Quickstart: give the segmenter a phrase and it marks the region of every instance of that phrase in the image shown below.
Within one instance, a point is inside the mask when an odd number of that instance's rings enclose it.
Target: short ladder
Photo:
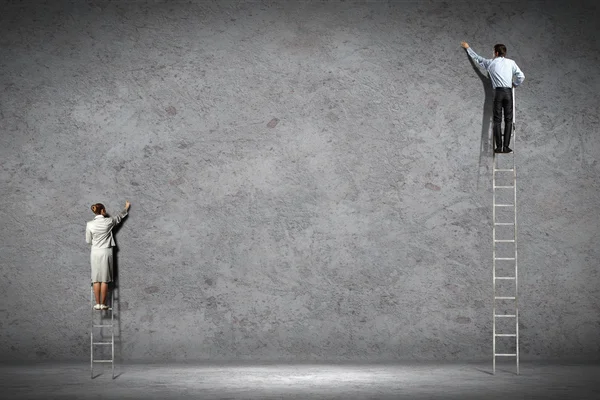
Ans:
[[[518,268],[517,245],[517,179],[515,157],[515,150],[510,154],[500,154],[501,158],[494,152],[493,163],[493,229],[492,233],[493,239],[493,373],[496,374],[496,357],[515,357],[517,375],[519,375],[519,321],[518,298]],[[514,338],[515,342],[514,350],[497,353],[497,338]],[[514,320],[514,332],[497,332],[497,324],[500,320],[505,321]],[[515,118],[515,100],[513,87],[513,126],[512,137],[513,149],[516,149]],[[507,292],[506,285],[514,282],[514,291]],[[504,293],[498,293],[497,285],[504,284]],[[503,267],[501,273],[497,276],[498,262],[502,263]],[[499,254],[499,246],[503,246],[503,254]],[[501,324],[505,328],[513,324]],[[501,165],[499,158],[507,164]],[[502,305],[500,313],[498,310],[498,305]],[[512,156],[512,164],[507,158]],[[508,250],[512,246],[514,252]]]
[[[114,334],[114,324],[113,303],[114,299],[113,294],[114,290],[110,290],[111,298],[109,308],[105,310],[94,310],[95,300],[93,289],[93,283],[91,289],[91,314],[90,347],[90,358],[91,378],[94,379],[94,363],[111,363],[112,374],[112,378],[115,379],[114,370],[114,345],[115,341]],[[110,345],[111,349],[111,359],[94,359],[94,351],[96,347],[103,348]],[[103,334],[105,328],[110,330],[110,341],[105,340],[108,339]],[[110,323],[108,323],[108,316],[104,313],[110,313]],[[94,335],[94,330],[98,330],[98,335]]]

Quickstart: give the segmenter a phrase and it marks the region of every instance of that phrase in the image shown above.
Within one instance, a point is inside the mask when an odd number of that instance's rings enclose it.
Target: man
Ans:
[[[466,42],[461,42],[461,46],[466,49],[469,56],[477,62],[488,71],[494,90],[493,113],[493,129],[496,146],[495,153],[508,153],[513,152],[509,147],[512,130],[513,116],[513,107],[512,88],[520,85],[526,77],[513,60],[505,58],[507,50],[505,45],[497,43],[494,47],[494,59],[486,59],[476,54]],[[502,110],[504,113],[504,120],[505,124],[504,135],[504,139],[502,142]]]

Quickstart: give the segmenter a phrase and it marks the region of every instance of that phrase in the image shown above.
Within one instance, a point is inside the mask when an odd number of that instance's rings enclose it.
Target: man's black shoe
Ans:
[[[503,148],[496,148],[495,150],[494,148],[494,153],[503,153]]]
[[[504,147],[502,152],[505,153],[511,153],[512,151],[513,150],[508,147]]]

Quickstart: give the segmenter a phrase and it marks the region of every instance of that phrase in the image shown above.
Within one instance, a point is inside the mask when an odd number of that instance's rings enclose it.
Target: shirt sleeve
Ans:
[[[513,70],[513,76],[517,77],[514,83],[515,86],[519,86],[525,79],[525,76],[523,72],[521,71],[516,63],[514,63]]]
[[[92,234],[90,230],[89,231],[87,224],[86,226],[86,243],[91,244],[92,242]]]
[[[467,52],[471,58],[481,65],[481,66],[487,70],[489,66],[493,60],[489,59],[486,59],[478,55],[469,47],[468,49],[467,47]]]
[[[127,209],[123,209],[120,213],[113,217],[112,216],[113,224],[114,225],[115,225],[119,224],[124,217],[127,216]]]

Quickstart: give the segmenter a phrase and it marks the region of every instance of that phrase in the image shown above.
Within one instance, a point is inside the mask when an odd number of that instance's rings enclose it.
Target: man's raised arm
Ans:
[[[492,61],[492,59],[487,59],[476,54],[470,47],[467,42],[461,42],[461,46],[465,49],[466,49],[470,57],[474,60],[481,66],[487,70],[487,69]]]

